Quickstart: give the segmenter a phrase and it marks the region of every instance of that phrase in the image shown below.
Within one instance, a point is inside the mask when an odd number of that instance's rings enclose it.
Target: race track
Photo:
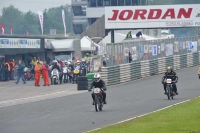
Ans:
[[[179,95],[172,100],[167,100],[167,96],[163,94],[164,92],[161,82],[160,83],[162,75],[159,75],[142,79],[128,83],[120,85],[108,87],[107,96],[107,100],[108,104],[104,106],[103,111],[101,112],[95,112],[94,106],[92,105],[92,101],[91,96],[89,92],[85,93],[72,95],[59,98],[57,98],[19,105],[17,105],[6,107],[0,107],[0,133],[79,133],[83,132],[118,122],[123,120],[154,111],[161,108],[195,97],[200,96],[200,80],[198,79],[197,72],[198,67],[191,67],[193,68],[184,69],[176,72],[179,77],[179,81],[177,85],[178,89]]]

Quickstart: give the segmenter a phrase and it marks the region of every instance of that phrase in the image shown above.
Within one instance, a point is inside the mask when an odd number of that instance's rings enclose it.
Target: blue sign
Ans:
[[[20,40],[20,44],[27,44],[27,40]]]
[[[144,52],[144,47],[142,46],[140,46],[140,54],[143,54]]]
[[[40,44],[40,40],[37,40],[37,44],[41,45]]]
[[[189,42],[189,50],[192,50],[194,47],[193,42]]]
[[[153,55],[157,55],[157,45],[153,45],[152,49],[152,53]]]
[[[1,43],[4,44],[9,44],[9,40],[7,39],[1,39]]]

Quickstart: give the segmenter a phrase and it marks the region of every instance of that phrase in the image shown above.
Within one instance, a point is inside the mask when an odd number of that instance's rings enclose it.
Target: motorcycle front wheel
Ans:
[[[95,95],[95,109],[97,113],[99,110],[99,96],[97,95]]]
[[[99,110],[102,111],[103,106],[103,102],[102,98],[103,97],[99,98],[99,102],[100,100],[99,105]]]

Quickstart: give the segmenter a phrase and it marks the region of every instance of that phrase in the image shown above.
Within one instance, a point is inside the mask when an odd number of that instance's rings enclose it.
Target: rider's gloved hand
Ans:
[[[89,92],[93,90],[89,89],[88,89]]]

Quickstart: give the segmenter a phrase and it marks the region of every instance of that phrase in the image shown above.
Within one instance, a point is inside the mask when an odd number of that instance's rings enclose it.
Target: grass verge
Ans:
[[[102,129],[90,132],[91,133],[200,133],[200,98],[197,98],[193,99],[188,102],[177,105],[158,112],[154,113],[138,118],[122,123],[102,128]]]

